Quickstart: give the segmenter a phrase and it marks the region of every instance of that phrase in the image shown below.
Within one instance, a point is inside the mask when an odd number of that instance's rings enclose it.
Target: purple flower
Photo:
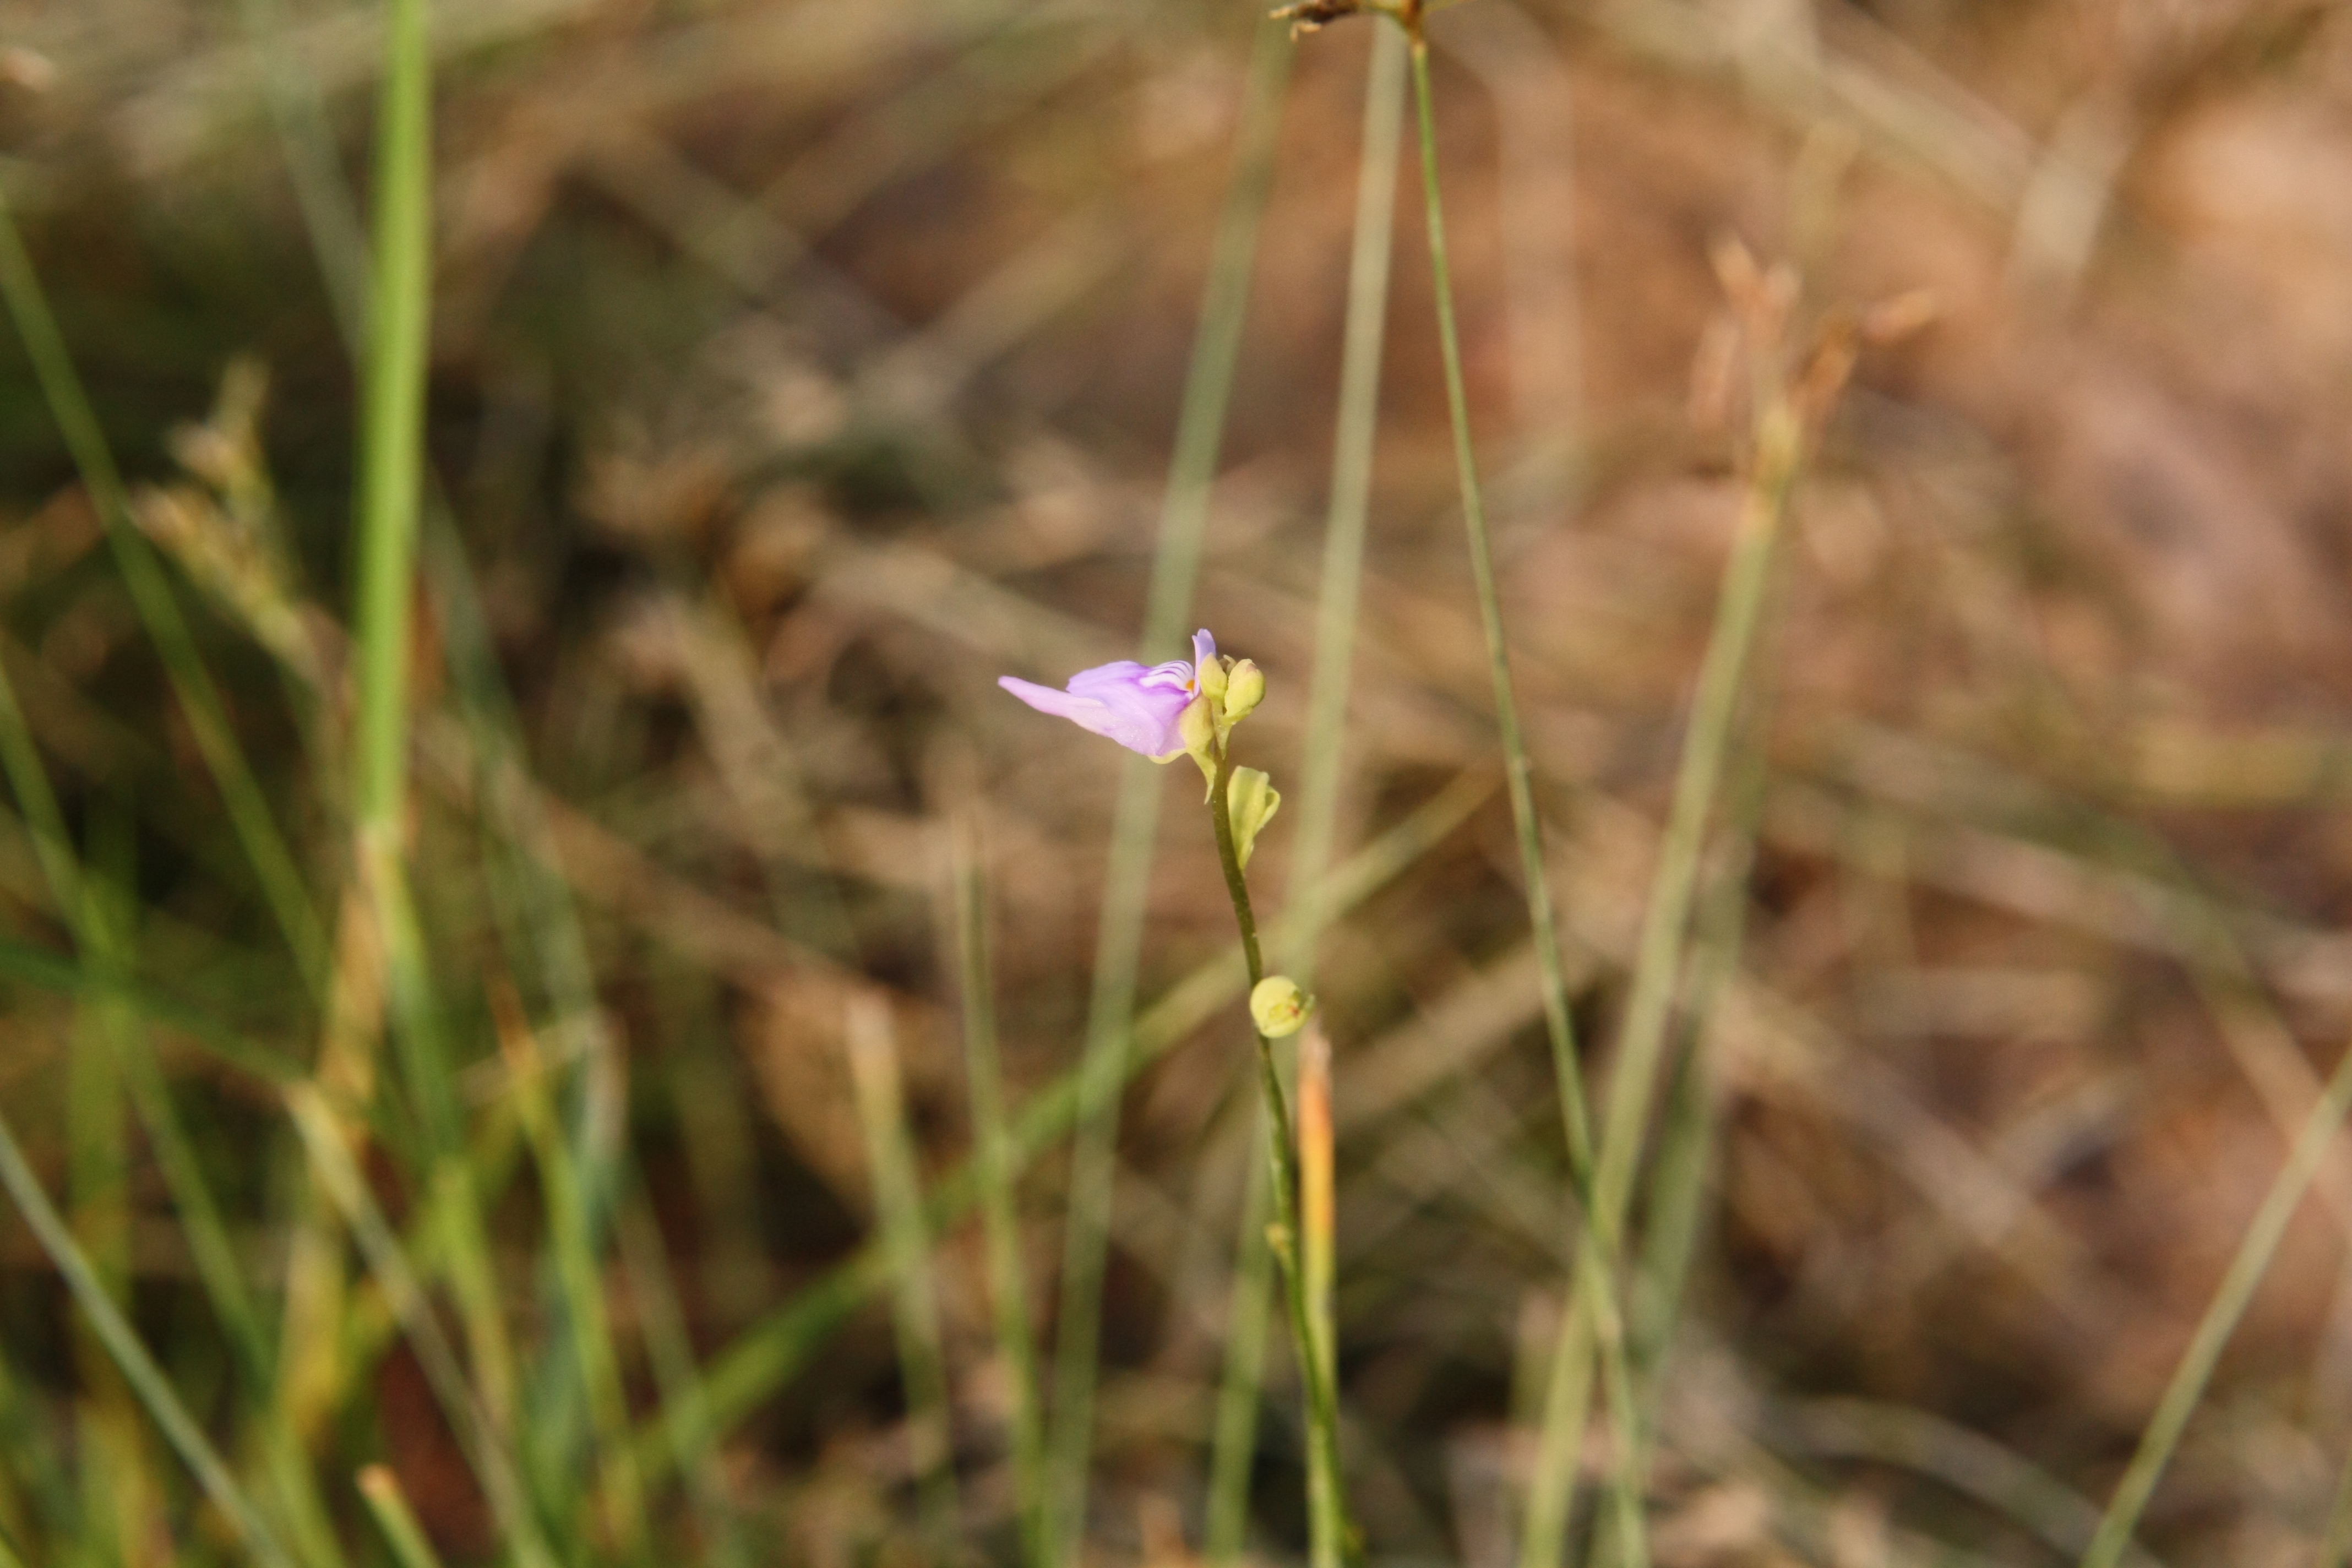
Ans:
[[[999,685],[1034,709],[1071,720],[1081,727],[1157,761],[1168,762],[1186,750],[1179,730],[1179,717],[1199,693],[1198,669],[1217,658],[1214,638],[1205,628],[1193,634],[1193,660],[1171,660],[1148,668],[1134,660],[1123,660],[1084,670],[1072,677],[1063,691],[1009,677],[1000,678]]]

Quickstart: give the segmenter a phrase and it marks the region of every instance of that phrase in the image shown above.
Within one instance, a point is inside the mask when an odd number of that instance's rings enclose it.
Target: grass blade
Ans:
[[[959,1534],[957,1491],[953,1469],[952,1426],[930,1252],[930,1233],[922,1203],[914,1152],[908,1133],[897,1047],[887,1002],[862,994],[849,999],[845,1041],[859,1120],[866,1143],[879,1229],[895,1290],[894,1319],[906,1403],[911,1464],[918,1481],[927,1531],[940,1562],[953,1556]]]
[[[1024,1560],[1034,1568],[1046,1568],[1051,1546],[1046,1535],[1043,1434],[1039,1415],[1034,1349],[1028,1318],[1011,1136],[1006,1124],[996,1025],[983,863],[975,827],[967,820],[956,841],[953,872],[954,929],[963,1009],[968,1084],[974,1142],[972,1161],[983,1223],[999,1351],[1012,1377],[1011,1446]]]
[[[1615,1239],[1622,1221],[1596,1197],[1591,1132],[1568,999],[1567,983],[1532,788],[1532,767],[1522,736],[1470,422],[1444,228],[1427,44],[1417,8],[1409,13],[1412,67],[1434,298],[1465,529],[1487,654],[1532,934],[1538,954],[1544,1012],[1570,1168],[1585,1212],[1577,1247],[1575,1301],[1562,1321],[1593,1337],[1621,1436],[1614,1473],[1615,1523],[1624,1562],[1633,1568],[1647,1562],[1646,1533],[1629,1448],[1635,1423],[1619,1313]],[[1522,1568],[1550,1568],[1559,1558],[1559,1541],[1549,1528],[1540,1531],[1534,1504],[1522,1546]],[[1572,1486],[1572,1462],[1548,1449],[1534,1492],[1539,1498]],[[1569,1374],[1572,1356],[1555,1356],[1553,1377]],[[1559,1509],[1559,1533],[1565,1533],[1565,1504]]]
[[[209,1498],[226,1518],[246,1552],[268,1568],[293,1568],[292,1562],[220,1456],[184,1406],[42,1189],[5,1119],[0,1117],[0,1179],[127,1384]]]
[[[2352,1106],[2352,1049],[2347,1049],[2309,1114],[2195,1331],[2081,1562],[2084,1568],[2116,1568],[2130,1545],[2137,1522],[2203,1393],[2221,1353],[2264,1276],[2291,1221]]]

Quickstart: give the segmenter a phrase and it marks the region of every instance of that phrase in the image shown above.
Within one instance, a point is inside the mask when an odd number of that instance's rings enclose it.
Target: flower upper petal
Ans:
[[[1217,658],[1217,648],[1214,637],[1207,628],[1202,628],[1195,631],[1192,638],[1193,655],[1193,667],[1195,671]]]
[[[1167,760],[1184,750],[1176,722],[1191,698],[1189,667],[1164,665],[1150,670],[1133,661],[1118,661],[1077,673],[1064,692],[1011,677],[1000,678],[999,685],[1034,709],[1071,720],[1085,729],[1156,760]],[[1181,671],[1182,679],[1170,680],[1171,668]]]

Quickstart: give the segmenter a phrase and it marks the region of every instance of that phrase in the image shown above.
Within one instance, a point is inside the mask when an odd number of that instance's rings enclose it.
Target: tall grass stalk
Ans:
[[[1117,1156],[1118,1097],[1125,1082],[1147,896],[1164,774],[1149,761],[1129,757],[1122,773],[1105,882],[1080,1077],[1080,1110],[1073,1146],[1055,1348],[1054,1417],[1049,1435],[1049,1499],[1055,1558],[1069,1562],[1083,1537],[1100,1334],[1101,1285],[1107,1258]],[[1177,645],[1190,618],[1262,220],[1271,191],[1291,56],[1286,26],[1269,19],[1259,26],[1229,190],[1219,223],[1181,404],[1149,592],[1141,656],[1152,660]]]
[[[982,1212],[998,1348],[1011,1382],[1009,1428],[1016,1503],[1024,1560],[1033,1568],[1047,1568],[1050,1544],[1046,1537],[1043,1435],[1039,1411],[1034,1348],[1028,1316],[1012,1139],[1006,1121],[997,1034],[983,854],[975,823],[967,818],[956,833],[951,879],[956,952],[962,1004],[967,1076],[973,1139],[972,1164]]]
[[[2195,1330],[2081,1561],[2083,1568],[2116,1568],[2126,1552],[2140,1518],[2204,1392],[2221,1355],[2266,1273],[2289,1225],[2352,1106],[2352,1048],[2347,1048],[2290,1149],[2287,1159],[2249,1225],[2245,1236]]]
[[[4,196],[0,196],[0,292],[29,357],[49,409],[103,525],[115,563],[151,639],[267,903],[313,997],[324,996],[329,959],[324,932],[297,859],[279,828],[232,726],[161,561],[131,517],[120,473]]]
[[[1574,1303],[1563,1323],[1582,1324],[1600,1348],[1605,1385],[1622,1437],[1633,1431],[1631,1380],[1626,1370],[1615,1271],[1617,1225],[1593,1199],[1593,1151],[1565,973],[1532,786],[1532,766],[1522,735],[1470,421],[1443,211],[1433,99],[1421,9],[1416,3],[1400,17],[1409,35],[1434,300],[1467,542],[1486,641],[1533,941],[1538,953],[1542,1002],[1572,1178],[1585,1211],[1576,1249]],[[1648,1559],[1641,1499],[1629,1461],[1628,1442],[1620,1441],[1614,1472],[1615,1521],[1624,1562],[1638,1566]],[[1559,1561],[1567,1514],[1560,1509],[1559,1532],[1550,1531],[1531,1502],[1528,1534],[1522,1542],[1522,1568],[1549,1568]],[[1572,1485],[1572,1458],[1570,1478],[1538,1474],[1530,1499]],[[1546,1464],[1559,1468],[1562,1456],[1547,1452]],[[1564,1357],[1556,1357],[1552,1375],[1560,1377]]]
[[[515,1374],[476,1183],[464,1156],[461,1127],[450,1087],[450,1062],[405,871],[412,602],[425,472],[424,426],[432,289],[432,66],[425,0],[393,0],[377,130],[372,295],[359,438],[358,562],[354,615],[355,712],[352,786],[356,871],[382,944],[385,985],[403,1067],[427,1137],[429,1185],[444,1223],[447,1270],[465,1324],[472,1363],[494,1423],[503,1427],[511,1417]]]
[[[1670,1019],[1707,823],[1714,805],[1798,458],[1799,446],[1793,422],[1769,418],[1755,473],[1743,501],[1739,526],[1698,683],[1657,868],[1654,873],[1614,1067],[1591,1194],[1589,1231],[1612,1257],[1627,1218],[1649,1110]],[[1580,1452],[1589,1415],[1591,1356],[1598,1335],[1589,1315],[1573,1310],[1563,1320],[1522,1544],[1522,1568],[1549,1568],[1558,1562],[1574,1498],[1574,1456]]]
[[[291,1558],[165,1378],[40,1185],[5,1120],[0,1117],[0,1179],[126,1383],[228,1523],[247,1554],[270,1568],[295,1568]]]
[[[503,987],[491,993],[515,1103],[538,1170],[553,1249],[563,1325],[588,1401],[597,1452],[598,1483],[612,1539],[622,1555],[642,1559],[649,1542],[643,1488],[629,1442],[627,1403],[591,1228],[589,1200],[570,1144],[562,1137],[548,1086],[546,1063],[518,1001]]]
[[[616,1210],[615,1236],[667,1427],[682,1435],[685,1480],[701,1533],[703,1555],[714,1568],[750,1568],[752,1559],[735,1512],[708,1457],[710,1447],[709,1401],[663,1240],[649,1201],[633,1173]]]
[[[1300,908],[1321,883],[1334,847],[1374,453],[1405,92],[1406,47],[1401,31],[1377,28],[1369,58],[1333,461],[1293,845],[1287,877],[1290,907]],[[1203,1551],[1213,1565],[1234,1561],[1245,1532],[1270,1300],[1272,1257],[1262,1242],[1269,1194],[1261,1133],[1251,1148],[1227,1323],[1226,1350],[1213,1441]],[[1279,958],[1286,973],[1311,989],[1318,945],[1310,935]],[[1308,930],[1321,926],[1309,910]]]
[[[857,1114],[866,1147],[877,1223],[894,1287],[894,1323],[905,1399],[911,1465],[919,1492],[925,1525],[939,1562],[951,1560],[959,1542],[959,1508],[953,1466],[952,1425],[932,1263],[930,1228],[924,1211],[913,1147],[907,1122],[898,1049],[887,1004],[876,995],[857,994],[848,1001],[845,1038]]]
[[[285,1089],[285,1102],[320,1186],[334,1203],[445,1413],[481,1487],[503,1537],[501,1543],[523,1568],[554,1568],[555,1563],[501,1432],[467,1376],[397,1237],[374,1199],[343,1136],[340,1117],[316,1085],[301,1082]]]

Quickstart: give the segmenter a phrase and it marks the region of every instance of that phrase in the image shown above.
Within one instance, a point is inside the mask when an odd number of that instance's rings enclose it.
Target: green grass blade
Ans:
[[[561,1135],[547,1088],[545,1064],[517,1002],[509,996],[497,1003],[515,1102],[538,1169],[552,1247],[562,1321],[582,1386],[586,1390],[598,1455],[598,1482],[612,1538],[624,1556],[642,1558],[646,1551],[647,1529],[643,1488],[629,1443],[626,1399],[584,1194],[571,1147]]]
[[[0,1117],[0,1178],[107,1352],[142,1405],[231,1527],[247,1554],[271,1568],[294,1568],[290,1559],[217,1451],[203,1433],[101,1282],[88,1256],[80,1249],[28,1165],[5,1119]]]
[[[974,1144],[972,1161],[984,1230],[999,1351],[1012,1377],[1011,1448],[1024,1559],[1034,1568],[1047,1568],[1051,1546],[1046,1532],[1043,1434],[1039,1413],[1035,1352],[1029,1321],[1011,1136],[1006,1122],[997,1033],[984,863],[975,830],[968,822],[957,838],[952,881],[953,920],[963,1013],[968,1086]]]
[[[1443,209],[1434,111],[1426,45],[1413,13],[1411,58],[1435,306],[1465,530],[1488,658],[1531,931],[1538,959],[1543,1006],[1570,1169],[1585,1210],[1576,1251],[1574,1303],[1563,1322],[1593,1337],[1600,1353],[1605,1387],[1622,1434],[1634,1430],[1632,1383],[1623,1354],[1614,1242],[1622,1221],[1596,1198],[1591,1133],[1568,998],[1567,982],[1532,788],[1532,768],[1521,730],[1467,404]],[[1613,1479],[1614,1523],[1627,1568],[1638,1568],[1647,1561],[1646,1530],[1627,1442],[1620,1442]],[[1522,1542],[1522,1568],[1550,1568],[1559,1561],[1567,1512],[1559,1508],[1557,1531],[1531,1503],[1528,1529]],[[1572,1486],[1572,1477],[1561,1478],[1559,1455],[1547,1451],[1534,1490],[1538,1498]],[[1554,1380],[1581,1375],[1565,1352],[1554,1359]]]
[[[2116,1568],[2130,1544],[2139,1520],[2203,1394],[2221,1353],[2269,1268],[2286,1230],[2352,1106],[2352,1049],[2347,1049],[2309,1114],[2195,1331],[2081,1562],[2084,1568]]]
[[[431,310],[432,80],[425,0],[391,0],[386,69],[376,141],[373,282],[359,446],[357,584],[354,613],[356,716],[352,787],[358,831],[374,855],[396,855],[407,781],[407,688],[414,559],[424,466],[425,374]]]
[[[894,1029],[886,1002],[868,994],[850,998],[845,1039],[859,1121],[866,1145],[879,1231],[894,1289],[894,1317],[914,1468],[927,1531],[940,1562],[953,1556],[960,1533],[953,1464],[951,1416],[931,1258],[931,1231],[922,1205],[915,1153],[909,1138]]]
[[[752,1559],[733,1510],[708,1461],[711,1446],[708,1399],[660,1232],[641,1185],[633,1180],[617,1206],[615,1234],[667,1430],[679,1435],[683,1471],[702,1534],[704,1553],[715,1568],[750,1568]]]
[[[1049,1435],[1049,1499],[1055,1558],[1071,1560],[1083,1535],[1099,1344],[1101,1284],[1107,1258],[1117,1151],[1118,1097],[1126,1079],[1145,910],[1163,772],[1141,758],[1129,758],[1122,772],[1099,926],[1080,1079],[1082,1105],[1073,1150],[1055,1349],[1054,1417]],[[1217,232],[1181,410],[1150,582],[1142,642],[1143,657],[1155,659],[1177,646],[1189,620],[1246,309],[1259,228],[1270,196],[1291,55],[1286,24],[1261,22],[1238,135],[1234,174]]]
[[[1265,1151],[1265,1108],[1260,1104],[1251,1112],[1260,1122],[1250,1145],[1250,1165],[1235,1242],[1235,1266],[1225,1333],[1226,1352],[1216,1411],[1202,1552],[1211,1568],[1227,1568],[1240,1559],[1249,1521],[1249,1480],[1255,1459],[1265,1351],[1271,1327],[1273,1253],[1265,1243],[1272,1173]]]
[[[307,1082],[286,1090],[286,1103],[321,1187],[336,1205],[453,1426],[504,1534],[504,1544],[526,1568],[554,1568],[554,1563],[511,1459],[489,1414],[473,1390],[395,1234],[368,1188],[324,1094]],[[444,1226],[456,1204],[437,1191],[432,1200]]]

